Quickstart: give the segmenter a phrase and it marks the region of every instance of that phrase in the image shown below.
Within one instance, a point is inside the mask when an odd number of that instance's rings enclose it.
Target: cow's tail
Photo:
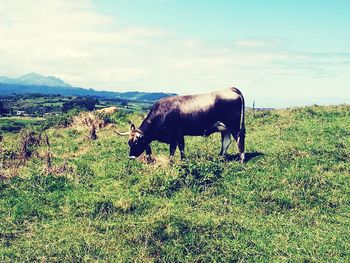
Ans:
[[[241,108],[240,125],[240,133],[244,133],[245,135],[245,101],[242,93],[236,88],[232,88],[232,90],[240,96],[241,102]]]
[[[239,149],[241,162],[244,162],[245,160],[244,148],[245,146],[245,136],[246,132],[245,125],[245,102],[243,94],[236,88],[232,88],[232,90],[238,94],[241,100],[241,107],[240,126],[240,130],[237,137],[238,137],[237,144],[238,142],[238,147]]]

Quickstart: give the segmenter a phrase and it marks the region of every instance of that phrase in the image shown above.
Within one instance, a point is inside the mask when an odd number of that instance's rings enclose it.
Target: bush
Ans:
[[[97,112],[95,113],[98,118],[99,119],[103,121],[103,122],[107,124],[107,123],[111,123],[112,122],[111,117],[113,115],[103,112]]]
[[[117,111],[117,112],[110,116],[110,119],[109,117],[110,122],[115,124],[128,123],[129,121],[129,116],[130,114],[126,111]]]
[[[74,109],[70,111],[69,112],[57,115],[49,116],[51,117],[47,118],[41,126],[42,131],[43,130],[55,127],[60,127],[60,128],[64,127],[68,127],[72,122],[73,121],[73,117],[79,114],[81,112],[77,109]]]
[[[25,127],[25,124],[20,122],[11,122],[9,121],[0,126],[0,131],[13,133],[14,132],[18,132],[23,128]]]
[[[95,105],[98,104],[98,100],[97,99],[89,98],[85,98],[79,97],[64,103],[62,107],[62,112],[67,112],[75,108],[86,110],[90,111],[95,110]]]
[[[4,103],[0,100],[0,114],[5,114],[9,112],[9,110],[5,108],[5,107]]]

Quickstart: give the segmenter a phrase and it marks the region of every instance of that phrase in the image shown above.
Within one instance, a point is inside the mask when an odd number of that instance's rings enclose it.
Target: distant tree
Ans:
[[[93,98],[88,98],[78,97],[64,103],[62,107],[62,112],[67,112],[72,109],[77,108],[79,109],[91,111],[95,109],[95,105],[98,104],[98,100]]]
[[[3,101],[0,101],[0,114],[3,114],[8,113],[8,109],[6,109],[4,104]]]

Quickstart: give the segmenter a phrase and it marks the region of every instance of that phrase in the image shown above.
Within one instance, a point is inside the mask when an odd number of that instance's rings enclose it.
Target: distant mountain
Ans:
[[[48,87],[71,87],[70,85],[66,83],[62,80],[56,77],[52,76],[44,76],[40,74],[34,73],[29,73],[24,75],[17,78],[0,77],[0,83],[6,84],[27,85],[50,86]]]
[[[58,78],[50,76],[46,77],[36,73],[30,73],[15,79],[4,77],[0,77],[0,94],[2,95],[35,93],[44,94],[58,94],[64,96],[86,96],[99,97],[113,99],[120,99],[132,101],[148,101],[152,102],[165,97],[177,95],[173,93],[151,92],[137,92],[139,91],[125,92],[97,91],[93,89],[88,89],[77,87],[73,87]]]

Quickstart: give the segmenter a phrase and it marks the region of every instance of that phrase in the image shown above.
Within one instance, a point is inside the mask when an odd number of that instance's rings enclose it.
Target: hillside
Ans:
[[[350,106],[315,107],[247,113],[247,163],[243,165],[230,158],[226,160],[218,158],[220,135],[186,138],[187,161],[181,162],[177,151],[175,164],[171,166],[167,163],[168,148],[165,144],[153,143],[153,151],[156,156],[155,164],[146,164],[142,161],[129,161],[126,137],[117,137],[110,126],[97,131],[98,140],[88,140],[89,129],[82,127],[55,128],[45,131],[50,141],[51,168],[47,169],[47,145],[40,145],[28,161],[17,168],[8,163],[2,173],[4,177],[13,177],[0,182],[0,262],[19,261],[51,261],[152,262],[212,262],[301,261],[318,262],[322,261],[349,262],[350,258],[349,228],[350,224],[350,120]],[[6,160],[16,163],[20,147],[20,134],[5,133],[2,145]],[[142,116],[136,113],[122,117],[114,116],[118,130],[128,129],[128,119],[140,124]],[[231,147],[231,153],[236,154],[236,147]]]

